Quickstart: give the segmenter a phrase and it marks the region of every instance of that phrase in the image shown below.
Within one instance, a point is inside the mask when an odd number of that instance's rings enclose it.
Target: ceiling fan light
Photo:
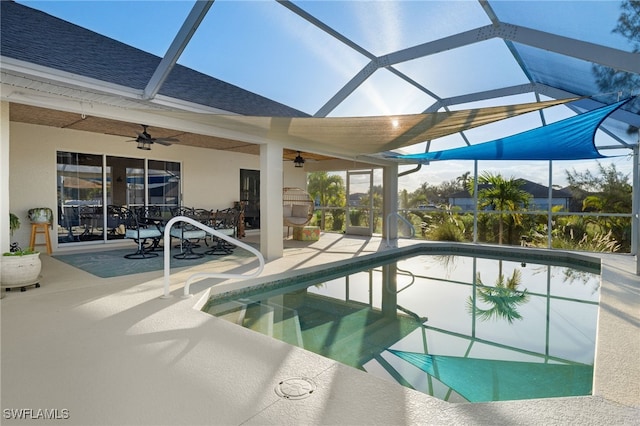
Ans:
[[[137,148],[143,150],[151,150],[150,145],[148,142],[142,141],[138,141],[137,144]]]
[[[302,168],[305,162],[304,158],[302,158],[299,151],[298,150],[297,155],[294,160],[294,166],[297,168]]]

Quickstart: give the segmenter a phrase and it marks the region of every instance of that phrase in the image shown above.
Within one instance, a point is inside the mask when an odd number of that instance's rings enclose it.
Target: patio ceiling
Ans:
[[[139,124],[87,115],[83,118],[76,113],[63,111],[16,103],[11,103],[10,120],[16,122],[48,126],[117,136],[121,136],[125,142],[136,138],[137,133],[142,132]],[[236,140],[187,132],[182,132],[155,126],[148,129],[154,138],[179,138],[179,145],[242,153],[246,154],[259,155],[259,145]],[[300,152],[305,159],[317,161],[330,160],[334,158],[314,153]],[[284,149],[283,159],[293,161],[298,154],[296,150]]]

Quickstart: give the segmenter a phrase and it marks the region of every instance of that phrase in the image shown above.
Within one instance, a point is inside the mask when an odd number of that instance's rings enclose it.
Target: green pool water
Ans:
[[[240,294],[211,298],[203,310],[215,316],[389,380],[451,402],[478,402],[583,395],[591,395],[600,281],[599,270],[592,265],[573,267],[536,261],[498,259],[458,255],[415,255],[347,272],[339,277],[320,272],[315,276],[305,275],[306,281],[293,280]]]

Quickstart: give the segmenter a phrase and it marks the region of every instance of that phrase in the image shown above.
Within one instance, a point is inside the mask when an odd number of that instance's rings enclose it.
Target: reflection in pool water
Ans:
[[[419,255],[363,270],[350,272],[341,277],[323,280],[321,276],[310,281],[264,288],[260,293],[252,292],[232,298],[222,297],[212,298],[202,310],[243,326],[442,399],[454,402],[473,402],[583,395],[591,394],[600,278],[596,269],[581,270],[557,265],[464,256]]]
[[[494,318],[504,318],[510,323],[517,319],[522,319],[517,308],[528,301],[529,297],[526,291],[517,289],[521,283],[521,274],[519,269],[514,269],[511,277],[505,280],[504,274],[499,273],[494,286],[485,286],[482,282],[480,273],[477,274],[476,280],[477,290],[475,295],[481,303],[477,303],[473,296],[469,296],[468,301],[468,309],[471,314],[476,316],[482,320],[488,320]],[[488,306],[484,309],[481,304]]]

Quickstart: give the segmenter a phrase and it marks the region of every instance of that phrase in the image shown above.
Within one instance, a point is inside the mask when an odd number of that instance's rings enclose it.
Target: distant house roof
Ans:
[[[548,187],[525,179],[520,179],[524,182],[520,189],[524,190],[530,194],[535,198],[548,198]],[[571,192],[565,189],[552,189],[552,198],[572,198],[573,196]],[[456,199],[472,198],[471,194],[465,190],[463,191],[459,191],[449,196],[449,198],[458,198]],[[477,189],[481,190],[489,187],[489,184],[479,184]]]
[[[161,58],[45,13],[14,2],[1,0],[0,20],[0,52],[3,57],[15,59],[139,90],[143,90],[160,62]],[[158,94],[243,115],[269,116],[306,117],[308,114],[183,66],[176,64]]]

